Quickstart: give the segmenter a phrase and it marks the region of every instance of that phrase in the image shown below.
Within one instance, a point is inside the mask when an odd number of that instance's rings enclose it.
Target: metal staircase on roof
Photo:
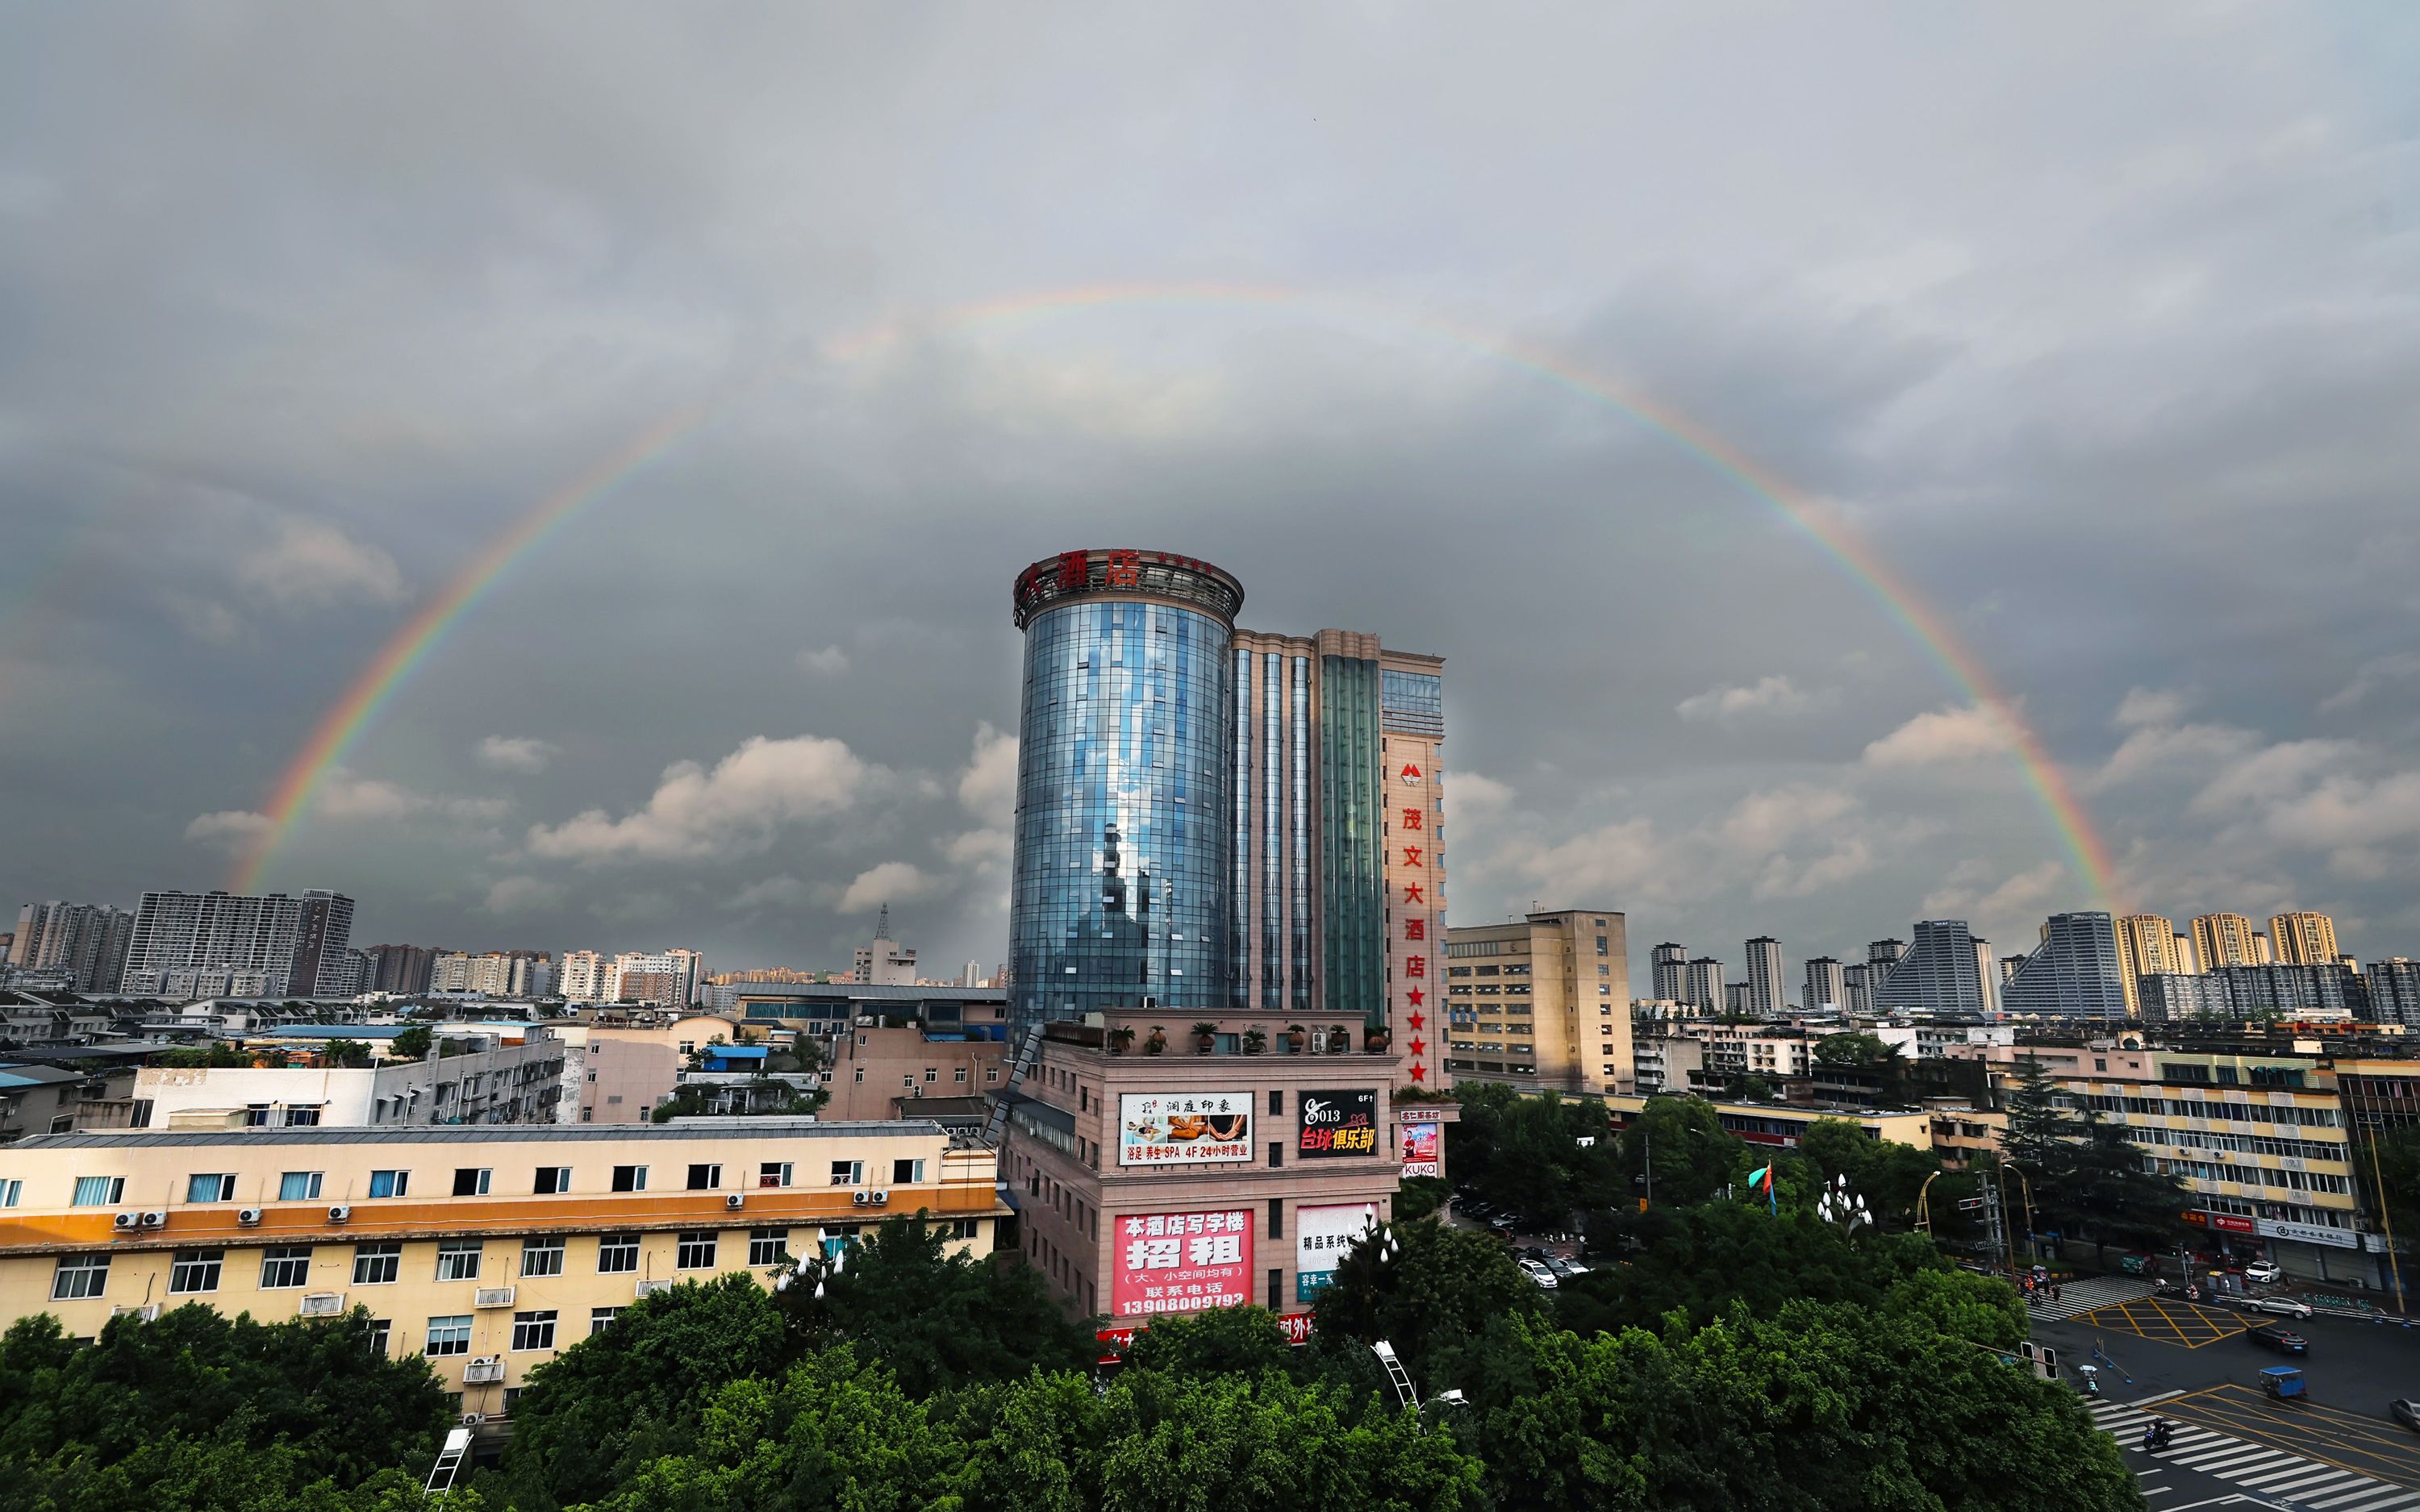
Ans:
[[[985,1130],[985,1143],[998,1149],[1005,1128],[1009,1097],[1015,1093],[1028,1074],[1038,1056],[1038,1048],[1043,1037],[1044,1026],[1040,1021],[1030,1026],[1011,1068],[1007,1081],[995,1100]]]

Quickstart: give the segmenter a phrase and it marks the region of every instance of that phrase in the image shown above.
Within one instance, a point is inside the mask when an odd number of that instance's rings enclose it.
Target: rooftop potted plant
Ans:
[[[1384,1053],[1388,1048],[1390,1041],[1390,1030],[1383,1026],[1371,1026],[1364,1030],[1364,1049],[1370,1053]]]
[[[1196,1022],[1192,1028],[1192,1033],[1197,1055],[1211,1055],[1216,1043],[1217,1026],[1210,1021]]]
[[[1284,1032],[1284,1041],[1289,1054],[1303,1054],[1306,1041],[1306,1031],[1304,1026],[1297,1024],[1290,1024]]]
[[[1331,1025],[1327,1031],[1326,1047],[1328,1053],[1335,1054],[1348,1053],[1350,1046],[1350,1036],[1344,1025]]]
[[[1167,1046],[1167,1040],[1162,1026],[1154,1025],[1149,1035],[1144,1043],[1144,1054],[1151,1056],[1158,1056],[1163,1054]]]
[[[1259,1055],[1265,1052],[1268,1035],[1257,1025],[1247,1029],[1242,1036],[1242,1044],[1246,1055]]]
[[[1135,1029],[1130,1026],[1120,1026],[1110,1029],[1106,1038],[1111,1054],[1123,1055],[1128,1052],[1135,1040]]]

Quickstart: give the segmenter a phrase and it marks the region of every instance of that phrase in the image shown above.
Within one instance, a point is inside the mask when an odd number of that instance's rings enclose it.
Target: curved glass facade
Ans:
[[[1224,1008],[1229,995],[1228,919],[1232,857],[1228,792],[1233,748],[1230,626],[1212,614],[1154,601],[1081,597],[1040,608],[1027,620],[1011,923],[1012,1017],[1021,1023],[1065,1018],[1155,997],[1171,1010]]]

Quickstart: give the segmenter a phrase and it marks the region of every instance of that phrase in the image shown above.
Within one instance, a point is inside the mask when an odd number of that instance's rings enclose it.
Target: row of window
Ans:
[[[127,1178],[120,1176],[90,1176],[77,1178],[70,1200],[74,1207],[111,1207],[122,1205]],[[237,1201],[237,1173],[214,1172],[189,1175],[184,1201],[194,1205]],[[325,1196],[323,1171],[293,1171],[279,1174],[276,1201],[318,1201]],[[414,1173],[407,1169],[372,1171],[367,1194],[372,1199],[408,1196]],[[482,1196],[491,1195],[493,1170],[485,1166],[454,1169],[450,1193],[457,1196]],[[533,1173],[531,1192],[538,1196],[568,1194],[574,1190],[572,1166],[538,1166]],[[699,1163],[687,1165],[686,1190],[709,1191],[722,1187],[724,1167],[721,1163]],[[615,1165],[610,1175],[610,1191],[620,1193],[648,1190],[648,1165]],[[794,1184],[794,1163],[768,1162],[759,1165],[757,1183],[760,1187],[786,1187]],[[864,1184],[863,1161],[833,1161],[830,1166],[830,1185],[851,1186]],[[892,1160],[891,1184],[910,1185],[923,1182],[926,1163],[920,1159]],[[0,1207],[17,1206],[23,1186],[21,1180],[0,1180]]]
[[[52,1299],[81,1300],[102,1296],[113,1256],[103,1253],[63,1257],[56,1264]],[[168,1290],[172,1296],[215,1292],[221,1284],[225,1250],[211,1248],[174,1251]],[[394,1284],[400,1278],[402,1241],[379,1241],[353,1245],[352,1286]],[[315,1249],[305,1245],[265,1248],[259,1284],[262,1290],[305,1288]],[[434,1276],[438,1282],[474,1282],[480,1279],[486,1242],[478,1240],[445,1240],[438,1242]],[[520,1274],[525,1278],[556,1276],[565,1273],[566,1241],[562,1236],[539,1236],[523,1239]],[[641,1236],[635,1232],[599,1235],[597,1271],[605,1274],[636,1273],[640,1263]],[[686,1271],[716,1269],[720,1236],[715,1230],[678,1233],[675,1267]],[[751,1268],[776,1265],[789,1257],[790,1228],[755,1228],[749,1232],[747,1263]]]
[[[2217,1165],[2192,1161],[2153,1159],[2149,1164],[2160,1172],[2205,1181],[2276,1187],[2290,1190],[2347,1195],[2351,1191],[2349,1178],[2304,1171],[2292,1171],[2264,1167]]]
[[[2190,1099],[2088,1094],[2079,1099],[2070,1099],[2107,1112],[2242,1122],[2289,1124],[2332,1128],[2342,1126],[2339,1111],[2332,1106],[2305,1105],[2273,1105]]]

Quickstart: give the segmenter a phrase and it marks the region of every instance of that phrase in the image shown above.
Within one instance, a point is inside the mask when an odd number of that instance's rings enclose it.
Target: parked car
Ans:
[[[2409,1428],[2420,1430],[2420,1402],[2410,1399],[2395,1399],[2389,1403],[2390,1415],[2394,1420]]]
[[[1590,1267],[1576,1260],[1563,1258],[1559,1257],[1550,1257],[1544,1262],[1560,1280],[1590,1273]]]
[[[1557,1278],[1545,1266],[1538,1261],[1525,1258],[1518,1262],[1522,1270],[1536,1285],[1544,1289],[1556,1289],[1559,1285]]]
[[[2286,1328],[2281,1324],[2271,1324],[2248,1330],[2245,1336],[2256,1344],[2278,1352],[2291,1354],[2302,1354],[2307,1351],[2307,1341],[2304,1336]]]
[[[2246,1281],[2258,1285],[2274,1285],[2282,1276],[2282,1269],[2275,1261],[2264,1259],[2252,1262],[2245,1267],[2243,1273]]]
[[[2260,1312],[2306,1319],[2313,1317],[2313,1310],[2308,1304],[2288,1297],[2269,1296],[2250,1299],[2244,1304],[2248,1309]]]

